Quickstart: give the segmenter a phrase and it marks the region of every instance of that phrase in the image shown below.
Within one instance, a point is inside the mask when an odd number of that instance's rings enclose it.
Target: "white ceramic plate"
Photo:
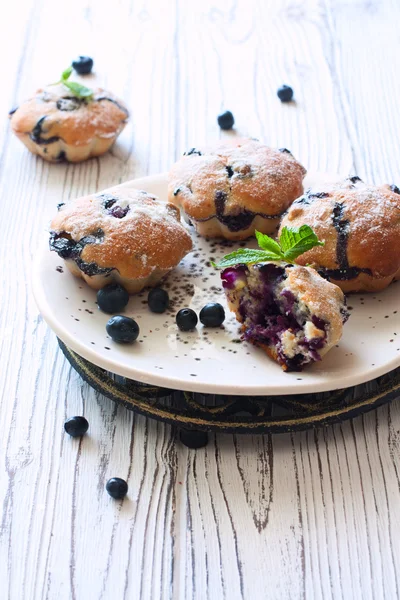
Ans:
[[[324,359],[299,373],[286,373],[260,350],[240,341],[237,322],[226,308],[227,318],[222,329],[205,329],[200,323],[195,332],[185,333],[179,331],[175,323],[175,313],[181,308],[189,306],[198,312],[205,303],[218,301],[226,307],[225,297],[220,284],[219,274],[208,264],[209,258],[218,259],[238,245],[210,242],[195,236],[196,249],[184,259],[177,269],[169,275],[165,283],[173,303],[173,309],[163,315],[151,314],[146,305],[147,292],[132,297],[124,313],[136,319],[141,329],[138,341],[131,345],[118,345],[108,337],[105,326],[109,317],[96,307],[96,293],[81,280],[72,276],[56,253],[49,251],[46,243],[36,257],[33,275],[33,290],[39,309],[46,321],[64,343],[83,357],[101,367],[128,378],[169,388],[209,393],[247,395],[272,395],[327,391],[359,384],[384,374],[400,365],[400,309],[398,305],[400,284],[393,284],[384,292],[374,295],[363,294],[350,296],[348,300],[351,316],[344,329],[344,334],[339,346],[332,349]],[[136,180],[134,186],[151,192],[166,200],[167,184],[165,174]],[[321,175],[315,175],[307,179],[306,186],[321,180]]]

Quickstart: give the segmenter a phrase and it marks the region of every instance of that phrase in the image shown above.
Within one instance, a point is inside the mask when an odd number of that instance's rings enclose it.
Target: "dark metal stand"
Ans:
[[[240,433],[280,433],[308,429],[339,422],[360,415],[400,396],[400,368],[367,383],[345,389],[315,394],[258,397],[205,395],[197,393],[176,391],[152,386],[114,375],[92,364],[68,348],[59,340],[60,347],[65,356],[82,378],[97,391],[120,404],[143,415],[169,423],[179,428],[181,441],[190,447],[201,447],[207,443],[206,431],[214,431]]]

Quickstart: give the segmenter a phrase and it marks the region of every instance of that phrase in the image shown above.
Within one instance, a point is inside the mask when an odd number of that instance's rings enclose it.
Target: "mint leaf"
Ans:
[[[72,66],[70,66],[62,72],[61,78],[61,82],[64,82],[69,79],[70,76],[73,70]]]
[[[267,235],[259,232],[255,230],[255,234],[259,247],[265,250],[275,253],[278,257],[283,257],[281,248],[279,244],[274,240]]]
[[[73,95],[79,98],[89,98],[94,94],[93,90],[76,82],[72,82],[64,80],[62,82],[64,86],[65,86],[71,91]]]
[[[241,248],[227,255],[215,266],[218,268],[222,269],[240,264],[247,264],[259,262],[272,261],[281,260],[280,256],[272,252],[265,250],[251,249]]]
[[[299,229],[283,227],[280,235],[279,242],[274,240],[265,234],[255,231],[256,238],[261,249],[251,249],[241,248],[225,256],[217,265],[211,261],[212,266],[216,268],[225,268],[241,264],[249,264],[258,262],[273,261],[279,261],[283,260],[287,263],[293,263],[298,256],[316,246],[324,246],[324,242],[319,241],[312,228],[307,225],[302,225]]]
[[[302,225],[299,229],[283,227],[279,240],[280,245],[283,251],[283,259],[288,262],[292,262],[299,256],[305,252],[316,246],[324,246],[324,242],[319,241],[312,228],[307,225]]]

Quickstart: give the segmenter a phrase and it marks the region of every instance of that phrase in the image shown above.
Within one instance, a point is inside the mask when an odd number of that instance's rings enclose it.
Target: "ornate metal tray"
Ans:
[[[341,390],[312,394],[255,397],[237,396],[221,396],[177,391],[151,386],[114,375],[92,364],[68,348],[59,340],[60,347],[65,356],[81,377],[97,391],[116,402],[143,415],[169,423],[184,431],[190,430],[207,432],[216,431],[238,433],[281,433],[308,429],[339,422],[359,415],[390,401],[400,395],[400,368],[367,383]],[[199,447],[207,442],[207,436],[203,434],[192,446]]]

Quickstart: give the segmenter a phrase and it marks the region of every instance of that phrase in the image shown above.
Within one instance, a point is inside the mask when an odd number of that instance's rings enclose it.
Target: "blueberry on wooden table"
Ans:
[[[107,323],[106,328],[107,332],[114,341],[120,343],[129,343],[134,342],[137,338],[139,334],[139,327],[136,321],[129,317],[118,315],[112,317]]]
[[[208,433],[204,431],[196,430],[181,429],[179,433],[180,440],[183,444],[189,448],[196,449],[201,448],[206,446],[208,442]]]
[[[85,74],[89,74],[92,70],[93,66],[93,60],[91,57],[85,56],[80,56],[72,62],[72,66],[77,73],[81,75]]]
[[[114,478],[109,479],[106,485],[106,490],[111,497],[115,499],[121,499],[125,497],[128,491],[128,485],[126,481],[122,479],[117,477],[112,477]]]
[[[224,322],[225,318],[225,313],[224,309],[222,305],[218,303],[207,303],[201,310],[199,315],[201,323],[206,327],[218,327]]]
[[[198,322],[198,318],[196,314],[192,309],[188,308],[180,309],[176,315],[176,323],[178,327],[181,331],[189,331],[194,330]]]
[[[80,437],[84,435],[88,431],[89,425],[88,421],[84,417],[80,416],[74,416],[66,420],[64,427],[65,431],[72,437]]]
[[[110,314],[119,312],[125,308],[129,300],[129,293],[119,284],[114,283],[106,286],[98,291],[97,296],[97,303],[99,308],[103,311]]]
[[[290,102],[293,98],[293,90],[290,86],[284,85],[283,85],[277,90],[277,94],[279,98],[282,102]]]
[[[226,111],[220,114],[219,114],[217,119],[218,123],[218,124],[222,130],[231,130],[234,124],[234,119],[233,115],[231,111]]]
[[[169,296],[167,291],[161,288],[153,288],[148,295],[148,306],[151,311],[155,313],[162,313],[166,311],[169,305]]]

